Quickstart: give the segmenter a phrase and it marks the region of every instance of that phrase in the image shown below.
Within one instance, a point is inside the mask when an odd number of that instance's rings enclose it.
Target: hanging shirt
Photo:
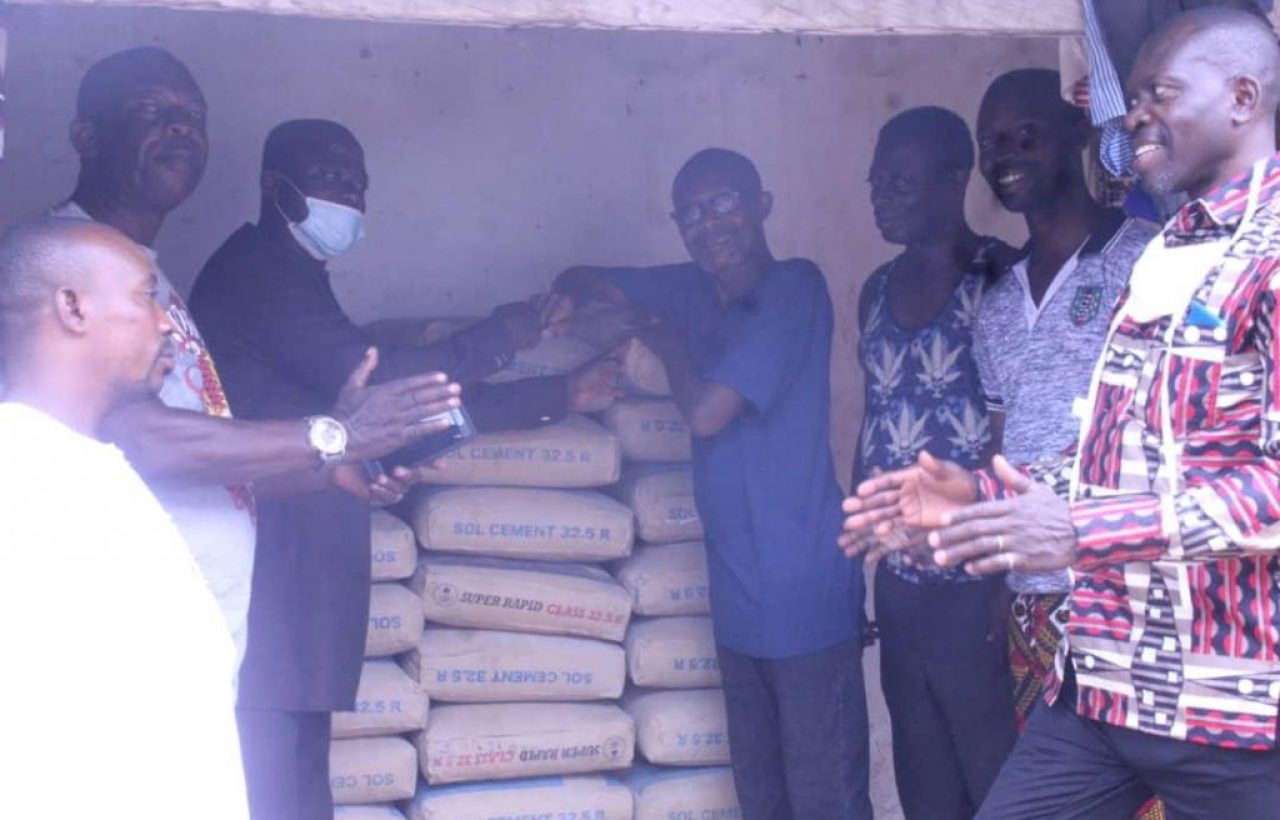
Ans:
[[[150,487],[174,521],[205,576],[223,612],[240,658],[244,656],[254,557],[255,537],[252,494],[245,485],[173,485],[153,481]],[[158,399],[171,408],[230,419],[231,410],[211,354],[184,301],[163,272],[157,266],[158,300],[165,308],[174,330],[175,368],[165,377]],[[79,205],[70,200],[51,210],[51,217],[93,220]],[[144,248],[154,258],[154,250]]]
[[[868,307],[859,345],[859,358],[865,375],[864,414],[860,433],[857,475],[869,476],[876,467],[887,472],[914,464],[921,450],[968,468],[979,467],[992,439],[990,425],[974,355],[973,334],[977,311],[986,277],[987,255],[995,240],[986,240],[949,300],[933,321],[920,328],[903,327],[893,318],[887,296],[888,282],[901,256],[877,270],[864,285],[864,300]],[[907,566],[897,552],[884,558],[885,567],[908,582],[965,582],[978,580],[959,567]]]
[[[1275,748],[1280,687],[1280,417],[1280,311],[1280,155],[1258,164],[1254,184],[1246,173],[1180,208],[1135,267],[1129,292],[1119,303],[1085,403],[1079,444],[1055,460],[1031,465],[1029,473],[1068,499],[1077,539],[1076,573],[1067,632],[1079,693],[1077,709],[1084,717],[1164,737],[1229,748],[1263,750]],[[984,498],[1002,497],[1007,491],[989,472],[979,472],[979,490]],[[1190,282],[1179,305],[1164,296]],[[1045,695],[1054,700],[1060,681],[1051,681]],[[1256,195],[1257,209],[1250,215],[1251,190]],[[1217,243],[1217,253],[1200,252]]]
[[[0,403],[0,604],[0,653],[8,667],[0,679],[0,702],[7,704],[0,744],[0,759],[5,760],[4,816],[18,818],[50,817],[56,805],[78,800],[96,816],[160,820],[177,816],[207,820],[248,818],[234,711],[235,651],[214,598],[171,520],[118,450],[75,432],[48,415],[20,403]]]
[[[988,409],[1005,415],[1001,453],[1014,464],[1029,463],[1043,457],[1054,457],[1073,443],[1079,431],[1079,419],[1073,414],[1073,402],[1085,395],[1116,304],[1127,285],[1134,263],[1158,229],[1151,224],[1127,219],[1108,236],[1090,240],[1061,267],[1038,305],[1032,298],[1025,257],[988,288],[980,305],[975,335],[976,360]],[[1067,572],[1040,574],[1010,572],[1007,577],[1010,588],[1019,593],[1048,594],[1071,591]]]

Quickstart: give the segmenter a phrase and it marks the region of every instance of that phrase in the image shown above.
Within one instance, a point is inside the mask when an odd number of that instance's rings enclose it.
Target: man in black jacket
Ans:
[[[331,405],[344,377],[371,343],[344,313],[330,286],[325,262],[349,250],[360,239],[368,178],[361,146],[345,127],[325,120],[297,120],[278,125],[266,140],[261,178],[262,199],[259,222],[242,226],[218,249],[199,275],[192,294],[191,306],[220,365],[229,398],[245,418],[266,419],[316,413]],[[249,616],[249,642],[242,670],[238,716],[252,813],[257,820],[310,820],[331,814],[328,777],[330,711],[353,709],[365,640],[370,581],[369,506],[331,489],[263,501],[258,508],[258,550]],[[433,346],[381,346],[374,380],[442,370],[465,387],[466,404],[480,430],[530,428],[558,421],[568,412],[589,406],[600,391],[612,390],[606,371],[596,367],[574,376],[533,379],[502,385],[482,385],[479,380],[511,363],[516,351],[537,344],[554,309],[545,303],[503,305],[489,318]]]

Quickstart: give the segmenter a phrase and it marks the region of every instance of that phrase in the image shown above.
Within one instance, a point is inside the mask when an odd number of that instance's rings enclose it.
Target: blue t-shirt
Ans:
[[[755,657],[778,658],[814,652],[855,638],[861,613],[861,563],[847,561],[835,546],[841,526],[841,497],[829,444],[830,353],[833,324],[831,303],[822,273],[807,259],[777,262],[746,299],[722,306],[712,279],[692,264],[610,271],[610,278],[631,301],[648,309],[684,331],[693,361],[703,377],[726,385],[746,399],[745,410],[718,435],[693,438],[693,469],[695,496],[706,533],[713,619],[717,641],[735,651]]]

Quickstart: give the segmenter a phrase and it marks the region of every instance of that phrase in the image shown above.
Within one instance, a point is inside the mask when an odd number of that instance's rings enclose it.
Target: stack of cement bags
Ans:
[[[625,640],[630,685],[622,704],[636,722],[639,752],[652,765],[637,767],[625,780],[634,791],[636,820],[740,816],[730,772],[727,723],[710,615],[706,559],[702,527],[693,498],[690,432],[673,400],[659,397],[669,391],[662,365],[645,347],[633,342],[623,359],[623,383],[635,397],[616,403],[604,416],[604,425],[619,438],[626,464],[617,493],[636,514],[638,543],[631,557],[613,564],[614,576],[630,592],[635,615]]]
[[[366,659],[358,688],[356,711],[334,713],[330,763],[332,792],[342,820],[392,820],[404,817],[391,803],[412,797],[417,780],[418,754],[410,738],[426,726],[429,698],[413,680],[399,668],[392,656],[413,649],[422,638],[424,621],[419,597],[401,582],[415,573],[418,549],[412,529],[387,512],[377,511],[372,518],[372,575],[374,579],[366,644]]]
[[[331,777],[342,820],[407,817],[413,820],[489,820],[510,817],[569,817],[609,820],[739,816],[730,776],[723,701],[710,623],[705,550],[692,490],[690,433],[666,392],[666,375],[652,354],[634,342],[621,354],[622,382],[631,394],[593,419],[578,416],[539,430],[481,435],[445,458],[445,467],[396,510],[403,521],[383,512],[374,516],[374,589],[358,712],[336,716]],[[600,355],[600,347],[571,337],[555,338],[524,354],[494,380],[569,373]],[[647,764],[632,768],[638,742]]]
[[[618,703],[626,682],[626,659],[622,644],[631,616],[631,596],[601,565],[631,555],[635,526],[631,509],[601,490],[619,482],[622,457],[618,439],[590,418],[572,417],[561,423],[536,430],[481,435],[450,455],[432,487],[418,489],[402,507],[423,551],[410,586],[420,595],[419,612],[429,623],[415,646],[400,658],[400,666],[433,703],[425,728],[415,739],[422,781],[406,812],[412,818],[464,820],[509,816],[589,817],[598,820],[632,820],[630,789],[605,773],[627,770],[634,758],[635,725]],[[513,367],[523,377],[567,371],[589,351],[569,339],[555,339],[522,356]]]

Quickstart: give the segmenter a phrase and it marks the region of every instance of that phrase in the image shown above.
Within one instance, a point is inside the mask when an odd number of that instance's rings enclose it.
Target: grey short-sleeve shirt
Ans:
[[[1090,243],[1061,270],[1038,307],[1032,302],[1024,259],[1007,271],[985,294],[979,307],[975,338],[975,358],[989,409],[1005,415],[1002,453],[1014,464],[1026,463],[1061,452],[1077,440],[1080,422],[1072,413],[1073,400],[1086,394],[1117,300],[1125,290],[1135,261],[1158,231],[1158,226],[1132,219],[1123,223],[1101,249],[1090,253]],[[1009,584],[1015,592],[1045,594],[1071,591],[1066,573],[1036,574],[1010,573]]]

